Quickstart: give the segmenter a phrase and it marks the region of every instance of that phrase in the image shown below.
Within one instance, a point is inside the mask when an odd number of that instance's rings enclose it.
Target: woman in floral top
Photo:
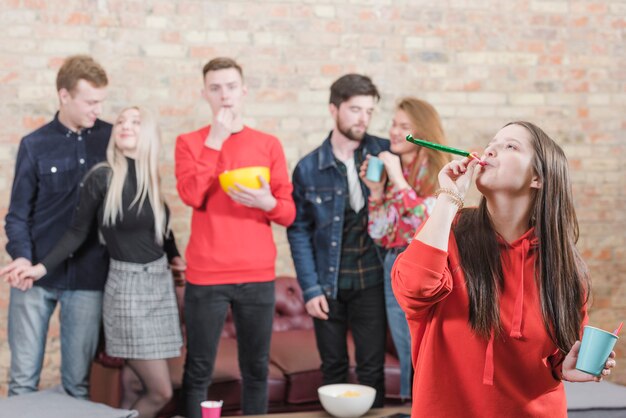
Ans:
[[[445,139],[439,116],[434,108],[426,102],[409,96],[398,103],[389,133],[391,144],[391,152],[383,152],[377,156],[384,162],[385,171],[380,182],[368,181],[365,176],[369,159],[361,166],[360,176],[370,190],[368,232],[375,242],[388,250],[384,262],[386,311],[388,322],[399,359],[401,372],[401,383],[400,394],[403,399],[411,399],[411,387],[412,373],[410,335],[406,319],[391,289],[390,272],[397,255],[406,248],[418,228],[429,215],[435,201],[433,194],[437,183],[437,175],[441,169],[449,160],[447,154],[417,146],[405,140],[408,135],[438,143],[444,143]]]

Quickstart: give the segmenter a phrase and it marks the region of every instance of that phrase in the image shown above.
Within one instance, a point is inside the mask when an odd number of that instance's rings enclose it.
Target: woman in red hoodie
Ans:
[[[412,353],[414,372],[412,417],[567,417],[563,380],[581,382],[601,379],[575,370],[582,327],[587,320],[586,305],[590,290],[587,269],[575,246],[578,236],[578,226],[574,208],[566,158],[561,148],[539,128],[528,122],[512,122],[499,131],[483,153],[484,166],[477,166],[477,159],[455,160],[444,167],[438,177],[440,187],[434,209],[405,252],[398,257],[392,273],[392,283],[396,297],[407,315],[412,337]],[[478,207],[459,211],[476,172],[476,186],[483,196]],[[615,362],[613,352],[602,375],[608,375]]]

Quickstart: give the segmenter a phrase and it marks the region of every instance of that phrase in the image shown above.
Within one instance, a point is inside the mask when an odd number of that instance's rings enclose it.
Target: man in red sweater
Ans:
[[[242,408],[244,414],[264,414],[267,410],[267,382],[270,342],[275,299],[274,288],[276,250],[270,225],[272,221],[284,226],[290,225],[296,216],[283,148],[277,138],[244,125],[241,112],[243,100],[247,93],[240,65],[230,58],[214,58],[203,67],[204,87],[201,94],[211,107],[213,123],[196,131],[178,136],[176,144],[176,167],[177,189],[182,200],[193,209],[190,238],[186,251],[187,267],[184,311],[187,334],[187,351],[183,381],[183,390],[188,418],[201,417],[200,403],[205,400],[213,371],[217,348],[228,308],[232,309],[238,340],[239,363],[243,379]],[[240,186],[225,193],[220,187],[218,176],[225,171],[250,166],[270,167],[270,183],[261,179],[262,187],[256,190]]]

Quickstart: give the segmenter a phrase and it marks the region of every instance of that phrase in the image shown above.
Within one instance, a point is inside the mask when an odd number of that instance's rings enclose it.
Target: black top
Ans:
[[[91,229],[95,219],[97,219],[99,228],[111,258],[115,260],[143,264],[154,261],[162,257],[165,251],[169,260],[179,255],[172,232],[166,237],[162,246],[155,241],[154,216],[150,202],[147,197],[140,208],[138,203],[130,207],[137,190],[137,180],[134,160],[127,157],[128,171],[122,194],[123,216],[118,216],[115,226],[103,226],[104,205],[111,174],[111,168],[105,165],[99,166],[87,175],[81,187],[79,204],[76,208],[72,225],[42,262],[46,269],[53,268],[79,248]],[[166,205],[166,216],[169,220],[169,211]]]
[[[105,160],[107,144],[111,135],[111,125],[100,120],[96,121],[93,127],[74,132],[60,122],[57,114],[52,121],[24,137],[20,143],[16,161],[10,205],[6,218],[5,229],[8,240],[6,249],[13,259],[23,257],[35,264],[51,251],[54,245],[71,224],[72,216],[79,198],[79,184],[87,172],[96,164]],[[66,290],[102,290],[106,279],[109,259],[105,247],[99,244],[97,232],[95,227],[88,235],[80,249],[56,268],[49,270],[45,277],[35,282],[35,286]]]

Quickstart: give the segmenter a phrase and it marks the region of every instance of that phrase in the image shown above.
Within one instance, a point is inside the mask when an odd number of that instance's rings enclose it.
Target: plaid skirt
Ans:
[[[103,316],[106,353],[111,356],[129,359],[161,359],[179,356],[182,343],[180,324],[173,279],[166,257],[146,264],[141,264],[111,260],[103,301]]]

